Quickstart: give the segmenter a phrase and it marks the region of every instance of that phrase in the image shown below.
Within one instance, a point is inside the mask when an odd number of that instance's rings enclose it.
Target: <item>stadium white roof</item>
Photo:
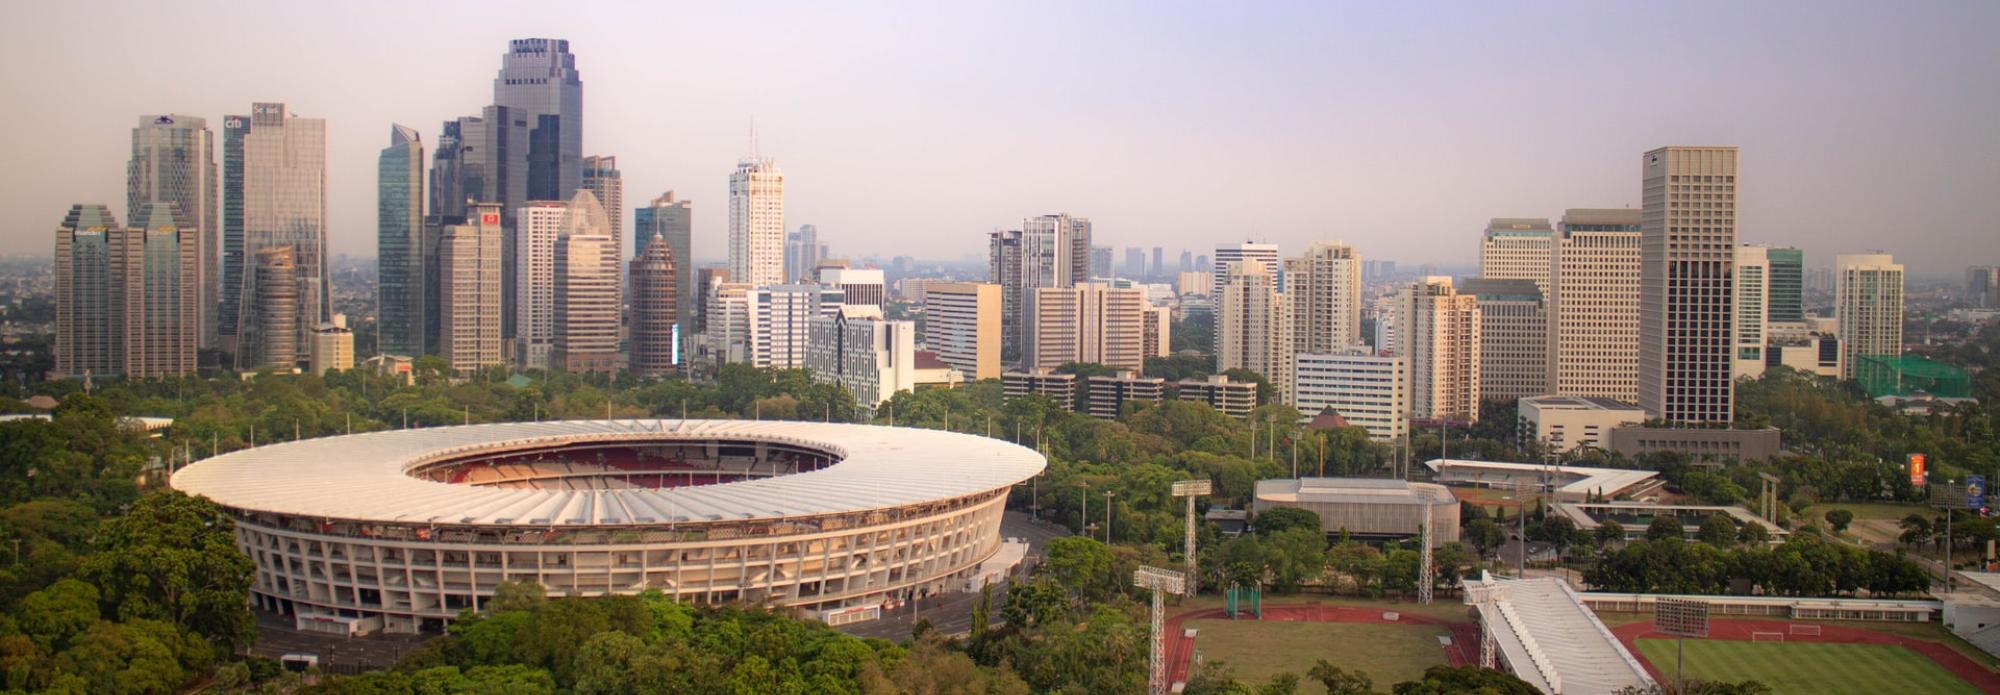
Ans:
[[[252,448],[196,462],[173,475],[173,487],[233,508],[329,519],[423,524],[575,526],[768,519],[883,509],[981,493],[1025,481],[1046,467],[1043,455],[1001,440],[935,430],[805,422],[647,419],[513,423],[400,430],[312,439]],[[502,488],[429,481],[405,473],[413,464],[484,452],[591,442],[702,441],[765,441],[830,452],[842,460],[823,469],[769,478],[681,488],[572,490]]]
[[[1557,492],[1581,497],[1586,493],[1600,493],[1609,496],[1658,476],[1657,471],[1568,466],[1546,466],[1541,464],[1481,461],[1460,459],[1432,459],[1423,464],[1439,475],[1440,482],[1483,482],[1502,483],[1514,480],[1528,480],[1552,469],[1560,478]]]
[[[1464,579],[1465,602],[1475,607],[1486,630],[1513,673],[1545,693],[1611,693],[1630,686],[1647,687],[1654,683],[1649,674],[1567,583],[1557,578],[1504,579],[1482,572],[1480,577]]]

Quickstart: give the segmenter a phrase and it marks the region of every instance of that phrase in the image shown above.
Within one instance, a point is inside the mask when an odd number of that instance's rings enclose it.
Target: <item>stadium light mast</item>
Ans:
[[[1148,692],[1152,695],[1163,695],[1169,692],[1167,681],[1163,636],[1164,630],[1164,594],[1169,593],[1181,593],[1187,583],[1184,575],[1176,571],[1144,566],[1134,571],[1134,587],[1151,590],[1149,666]]]
[[[1420,552],[1420,575],[1418,585],[1418,599],[1420,604],[1427,605],[1432,604],[1434,579],[1433,570],[1433,557],[1431,543],[1431,531],[1430,514],[1426,512],[1426,520],[1419,528]]]
[[[1173,496],[1186,498],[1186,521],[1185,554],[1186,574],[1187,578],[1185,595],[1191,597],[1195,595],[1198,586],[1195,509],[1196,505],[1196,497],[1212,494],[1213,485],[1211,480],[1205,478],[1191,480],[1177,481],[1172,484],[1172,492]]]

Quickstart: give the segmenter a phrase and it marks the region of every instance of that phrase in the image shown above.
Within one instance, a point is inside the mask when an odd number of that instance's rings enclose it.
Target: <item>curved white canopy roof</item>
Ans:
[[[401,430],[312,439],[247,449],[200,461],[177,472],[170,482],[175,488],[231,508],[330,519],[419,524],[554,526],[619,525],[769,519],[883,509],[975,494],[1009,486],[1032,477],[1045,467],[1045,458],[1031,450],[1000,440],[936,430],[802,422],[697,420],[600,420],[477,425]],[[769,478],[672,489],[555,490],[487,487],[422,480],[405,472],[416,463],[477,453],[590,442],[702,441],[719,440],[771,442],[827,451],[842,460],[823,469]]]

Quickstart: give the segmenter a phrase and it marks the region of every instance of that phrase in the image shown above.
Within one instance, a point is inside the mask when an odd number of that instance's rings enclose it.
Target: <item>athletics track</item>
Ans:
[[[1846,626],[1804,621],[1784,621],[1724,618],[1709,621],[1709,639],[1751,641],[1753,633],[1783,633],[1785,642],[1852,643],[1902,646],[1927,658],[1983,692],[2000,693],[2000,675],[1943,644],[1899,635]],[[1642,621],[1615,627],[1612,631],[1628,650],[1637,655],[1636,640],[1643,637],[1672,638],[1666,635],[1653,633],[1651,621]],[[1796,624],[1821,626],[1819,635],[1792,634],[1789,627]],[[1646,662],[1648,669],[1656,679],[1664,679],[1663,672]]]
[[[1477,653],[1465,650],[1475,649],[1479,638],[1479,628],[1475,623],[1446,621],[1426,616],[1397,611],[1391,608],[1332,605],[1264,605],[1263,621],[1295,621],[1395,625],[1421,625],[1445,627],[1451,632],[1453,644],[1449,647],[1440,646],[1450,664],[1456,666],[1476,664]],[[1184,612],[1170,617],[1164,627],[1167,641],[1168,679],[1170,683],[1184,682],[1188,678],[1194,640],[1185,636],[1185,623],[1189,620],[1225,620],[1229,617],[1223,607]],[[1399,612],[1398,620],[1391,621],[1384,618],[1384,612]],[[1240,620],[1256,620],[1246,616]]]

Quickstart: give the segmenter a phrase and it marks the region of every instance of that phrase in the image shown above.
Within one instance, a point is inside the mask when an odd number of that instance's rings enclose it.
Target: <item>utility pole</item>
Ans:
[[[1112,542],[1112,521],[1113,503],[1112,505],[1113,492],[1107,489],[1104,494],[1106,499],[1105,506],[1106,521],[1105,528],[1106,533],[1104,542],[1108,545]]]
[[[1427,518],[1425,523],[1420,525],[1420,566],[1418,586],[1418,597],[1419,603],[1426,605],[1432,604],[1434,577],[1430,519]]]
[[[1079,532],[1089,536],[1088,525],[1089,518],[1087,506],[1088,502],[1088,481],[1079,481],[1082,488],[1080,496],[1081,500],[1081,510],[1079,518]]]
[[[1143,566],[1134,571],[1134,587],[1151,590],[1148,695],[1163,695],[1169,691],[1167,680],[1163,635],[1164,631],[1164,593],[1181,593],[1188,583],[1186,577],[1180,573],[1170,570]]]
[[[1177,497],[1186,497],[1186,532],[1184,552],[1185,558],[1187,582],[1186,595],[1191,597],[1196,593],[1198,584],[1197,550],[1196,546],[1197,530],[1195,517],[1196,497],[1212,494],[1212,481],[1205,478],[1174,482],[1172,486],[1172,494]]]

